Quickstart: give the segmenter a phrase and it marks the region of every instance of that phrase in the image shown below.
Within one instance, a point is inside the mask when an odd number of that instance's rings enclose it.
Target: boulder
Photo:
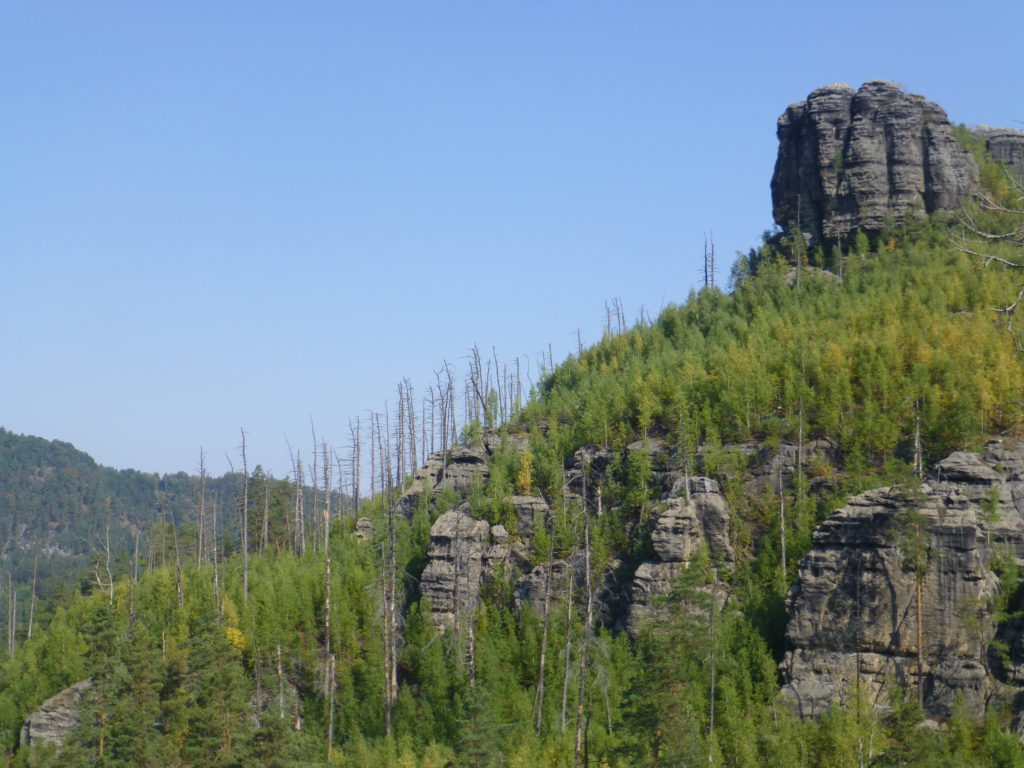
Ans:
[[[91,679],[87,679],[72,685],[46,700],[42,705],[28,716],[21,730],[20,744],[24,747],[46,744],[61,746],[70,734],[81,722],[81,701],[83,692],[91,686]]]

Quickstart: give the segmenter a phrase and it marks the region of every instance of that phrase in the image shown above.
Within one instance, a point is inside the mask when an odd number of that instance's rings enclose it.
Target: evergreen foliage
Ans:
[[[659,493],[651,484],[657,461],[717,478],[732,508],[737,567],[729,573],[703,552],[657,608],[663,617],[633,641],[610,620],[584,627],[581,596],[554,598],[544,641],[541,617],[515,601],[512,580],[496,578],[471,618],[475,665],[469,669],[464,631],[437,633],[419,589],[432,521],[462,500],[449,491],[432,500],[425,492],[412,516],[395,521],[402,633],[398,659],[399,688],[389,734],[385,722],[385,581],[392,493],[364,501],[360,512],[375,522],[375,538],[362,541],[350,516],[336,518],[330,530],[330,631],[327,635],[324,551],[295,552],[288,526],[289,486],[251,478],[252,508],[268,508],[269,545],[260,553],[251,530],[247,600],[239,556],[199,566],[180,530],[169,542],[161,529],[163,557],[125,563],[112,593],[87,589],[55,598],[38,618],[40,629],[0,663],[0,743],[17,765],[404,766],[574,766],[575,692],[583,674],[583,764],[595,766],[1022,766],[1024,754],[1001,711],[976,721],[963,710],[939,728],[927,728],[911,691],[883,716],[860,699],[815,721],[799,721],[779,698],[778,664],[785,618],[783,599],[816,524],[853,491],[909,477],[919,442],[924,464],[1020,425],[1024,363],[990,309],[1005,305],[1013,287],[997,266],[978,270],[946,244],[944,223],[933,219],[854,248],[828,257],[843,279],[808,270],[795,287],[785,238],[773,238],[736,265],[732,294],[706,288],[628,332],[614,334],[550,372],[525,410],[501,432],[529,437],[529,448],[505,439],[491,456],[489,481],[468,493],[472,514],[517,532],[511,496],[536,492],[550,503],[553,519],[533,537],[535,562],[580,553],[585,508],[567,486],[566,470],[580,446],[608,447],[616,457],[600,476],[604,513],[590,520],[592,576],[597,583],[648,558]],[[59,753],[46,746],[16,749],[24,717],[50,695],[89,677],[81,725]],[[771,446],[815,439],[838,446],[833,459],[810,461],[790,489],[749,490],[745,445]],[[536,697],[542,641],[548,653],[547,686]],[[787,505],[785,554],[780,549],[778,503]],[[480,442],[480,424],[463,431],[464,441]]]

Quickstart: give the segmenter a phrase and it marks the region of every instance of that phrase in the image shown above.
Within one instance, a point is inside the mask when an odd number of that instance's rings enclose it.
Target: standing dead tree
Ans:
[[[199,465],[200,471],[197,510],[197,534],[196,561],[197,567],[202,565],[204,561],[206,514],[206,495],[205,491],[206,481],[206,476],[205,455],[201,446],[200,448]]]
[[[248,533],[248,500],[249,482],[246,435],[244,429],[240,429],[242,440],[241,448],[243,464],[243,494],[240,525],[241,531],[241,541],[243,572],[243,603],[247,603],[249,588],[249,567],[248,558],[249,550]]]
[[[349,421],[349,425],[351,440],[351,476],[352,510],[354,516],[358,516],[360,500],[361,456],[361,424],[358,416],[354,426]]]
[[[998,229],[981,223],[977,214],[965,206],[960,213],[961,231],[955,242],[959,251],[973,258],[984,267],[997,264],[1024,274],[1024,183],[1007,172],[1006,177],[1009,202],[1003,202],[990,195],[982,198],[978,204],[982,212],[990,214],[989,218],[1001,223]],[[1016,324],[1017,312],[1024,302],[1024,280],[1019,285],[1015,298],[1008,304],[995,310],[1005,317],[1005,323],[1018,352],[1024,352],[1024,328]]]

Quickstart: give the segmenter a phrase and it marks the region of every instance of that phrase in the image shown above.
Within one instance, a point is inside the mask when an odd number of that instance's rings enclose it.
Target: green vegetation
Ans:
[[[1024,363],[992,309],[1013,300],[1013,282],[998,264],[980,270],[948,244],[944,222],[934,218],[879,237],[873,248],[863,233],[850,251],[810,259],[844,272],[842,282],[812,270],[791,281],[790,244],[779,235],[736,263],[732,294],[706,288],[652,322],[604,339],[549,373],[526,408],[501,428],[487,481],[466,498],[472,513],[517,533],[512,494],[540,493],[552,507],[552,519],[532,539],[533,562],[582,555],[585,529],[595,585],[651,556],[651,523],[660,503],[651,472],[669,469],[714,476],[731,504],[737,568],[726,572],[704,552],[679,579],[673,596],[657,605],[663,616],[632,639],[616,628],[614,612],[586,627],[584,594],[571,609],[559,594],[552,598],[549,620],[516,601],[513,576],[488,582],[476,614],[438,635],[419,587],[433,520],[462,500],[450,490],[388,526],[396,489],[362,504],[377,533],[364,541],[348,514],[335,520],[330,531],[330,570],[317,546],[295,552],[288,483],[250,480],[250,508],[267,510],[267,543],[251,528],[247,600],[236,536],[220,542],[215,563],[196,563],[191,506],[170,515],[179,527],[154,526],[163,556],[126,560],[111,592],[89,583],[40,611],[36,633],[0,664],[0,743],[16,765],[393,766],[1024,766],[1024,752],[1008,729],[1009,713],[992,710],[982,722],[961,711],[939,729],[923,728],[916,692],[906,691],[885,717],[862,701],[813,721],[799,721],[778,696],[785,595],[815,526],[851,492],[912,477],[918,460],[924,465],[1021,424]],[[47,697],[87,677],[82,724],[58,755],[52,748],[15,749],[24,717]],[[815,440],[836,446],[801,465],[790,488],[746,484],[750,446],[771,450]],[[601,482],[602,514],[587,519],[577,493],[567,493],[566,474],[580,446],[598,446],[616,457],[587,482]],[[401,637],[396,650],[398,691],[392,706],[387,702],[389,563],[393,546]],[[909,546],[907,568],[919,572],[924,557]],[[538,697],[540,657],[547,650],[546,684]],[[481,424],[462,430],[466,442],[482,440]],[[719,588],[732,596],[721,610],[713,596]],[[904,535],[914,542],[921,532],[910,519]]]

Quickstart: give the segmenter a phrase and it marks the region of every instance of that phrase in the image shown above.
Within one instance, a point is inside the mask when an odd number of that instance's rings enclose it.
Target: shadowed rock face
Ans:
[[[81,722],[80,704],[83,693],[91,684],[91,680],[83,680],[67,688],[48,699],[36,710],[30,714],[22,728],[20,742],[23,747],[34,745],[47,744],[61,746],[70,734]]]
[[[916,541],[924,547],[926,568],[922,578],[921,625],[925,709],[934,716],[948,717],[957,696],[979,714],[992,697],[1009,697],[1013,690],[1002,683],[1024,668],[1024,652],[994,673],[990,659],[992,641],[998,631],[1009,638],[1021,636],[1013,627],[995,625],[993,604],[1002,587],[997,572],[1000,562],[1020,561],[1024,551],[1024,452],[992,444],[982,454],[956,453],[937,465],[933,476],[915,492],[896,487],[868,491],[857,496],[818,527],[813,536],[813,548],[802,561],[798,581],[789,594],[788,650],[781,666],[787,682],[783,693],[795,703],[801,716],[815,716],[849,699],[859,687],[869,704],[885,707],[895,686],[916,692],[919,680],[916,581],[907,553]]]
[[[702,546],[706,546],[712,561],[722,566],[731,567],[735,564],[735,554],[729,539],[731,515],[715,481],[706,477],[689,478],[689,497],[672,497],[667,500],[651,534],[653,548],[658,560],[641,563],[624,589],[626,606],[625,625],[632,636],[636,637],[643,623],[658,619],[662,613],[654,602],[656,597],[672,594],[672,583],[690,566],[692,559]],[[724,600],[724,594],[719,596],[719,603]]]
[[[893,83],[874,79],[856,91],[846,84],[827,85],[812,92],[804,101],[791,105],[778,121],[779,152],[771,185],[775,223],[788,230],[797,227],[813,242],[830,241],[848,237],[856,229],[879,232],[889,219],[897,222],[936,211],[953,209],[977,187],[978,169],[969,151],[958,143],[944,110],[920,96],[906,93]]]
[[[431,529],[426,565],[419,582],[423,596],[429,600],[435,625],[440,631],[455,624],[460,615],[471,616],[477,604],[483,580],[507,562],[510,554],[509,535],[504,527],[473,518],[462,509],[447,511],[437,519]]]

